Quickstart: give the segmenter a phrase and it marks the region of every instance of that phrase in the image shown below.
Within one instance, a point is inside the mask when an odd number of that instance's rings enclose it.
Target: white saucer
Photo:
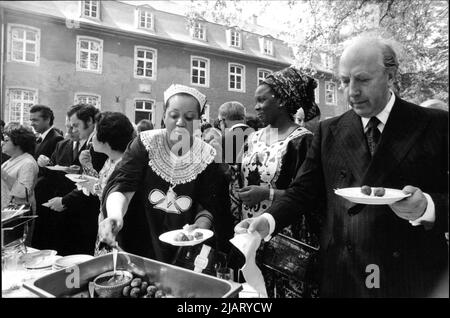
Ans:
[[[395,189],[385,188],[385,195],[380,197],[372,195],[367,195],[361,192],[361,187],[353,187],[351,188],[346,188],[338,189],[334,190],[335,194],[339,195],[352,202],[361,204],[374,205],[388,205],[396,202],[410,196],[412,194],[406,194],[401,190]]]
[[[188,232],[182,229],[178,230],[175,230],[164,233],[159,236],[159,239],[164,242],[175,246],[193,246],[201,243],[213,236],[214,233],[210,230],[204,229],[196,229],[191,232],[189,232],[190,235],[194,235],[197,232],[201,232],[204,236],[200,239],[196,239],[188,241],[176,241],[175,238],[177,234],[181,232],[185,234],[187,234]]]

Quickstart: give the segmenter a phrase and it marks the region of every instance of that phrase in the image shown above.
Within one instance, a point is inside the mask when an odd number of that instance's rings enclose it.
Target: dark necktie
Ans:
[[[73,161],[76,161],[78,157],[78,143],[79,142],[75,141],[73,143]]]
[[[380,122],[380,120],[376,117],[371,117],[367,125],[366,137],[370,152],[372,156],[374,155],[376,148],[377,145],[379,141],[381,134],[378,128],[377,127]]]
[[[36,140],[36,144],[39,145],[42,141],[43,140],[42,137],[38,137]]]

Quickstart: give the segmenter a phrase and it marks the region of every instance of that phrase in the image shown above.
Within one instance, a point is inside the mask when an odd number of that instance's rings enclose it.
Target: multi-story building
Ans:
[[[173,83],[195,86],[208,97],[208,105],[204,117],[216,119],[218,106],[227,101],[236,100],[246,105],[249,113],[253,112],[255,90],[261,79],[270,72],[291,65],[292,59],[289,48],[281,41],[267,34],[258,34],[235,27],[229,27],[201,20],[189,24],[185,16],[158,10],[148,5],[137,6],[115,1],[0,1],[1,35],[1,115],[4,120],[27,122],[29,118],[29,107],[36,103],[52,106],[56,116],[55,125],[62,128],[67,107],[78,102],[91,103],[103,110],[124,112],[134,123],[143,118],[149,118],[158,126],[162,116],[163,92]],[[318,96],[324,119],[343,112],[339,109],[337,82],[320,80]]]

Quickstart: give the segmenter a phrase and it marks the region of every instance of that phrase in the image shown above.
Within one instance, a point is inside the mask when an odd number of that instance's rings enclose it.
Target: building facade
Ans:
[[[0,7],[2,52],[1,75],[1,116],[5,122],[14,121],[29,122],[29,106],[38,103],[48,105],[55,111],[55,126],[62,128],[68,106],[81,102],[90,103],[103,110],[124,112],[134,123],[147,117],[158,127],[162,120],[163,92],[173,83],[190,85],[198,88],[208,99],[205,117],[212,120],[217,117],[218,106],[227,101],[235,100],[244,104],[250,114],[254,111],[254,92],[261,79],[270,72],[289,66],[292,62],[290,50],[283,42],[266,34],[258,34],[201,20],[190,24],[184,16],[161,11],[147,5],[137,6],[115,1],[0,1]],[[324,118],[340,114],[338,83],[322,75],[317,92],[318,102]]]

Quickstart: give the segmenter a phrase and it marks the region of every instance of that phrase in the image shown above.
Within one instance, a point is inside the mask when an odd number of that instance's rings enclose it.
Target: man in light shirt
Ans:
[[[325,120],[319,124],[305,162],[284,196],[278,197],[267,212],[259,217],[242,221],[235,229],[236,233],[257,231],[266,241],[305,212],[313,210],[318,202],[325,202],[325,218],[321,235],[321,297],[426,297],[432,295],[448,267],[448,247],[444,235],[448,228],[448,113],[439,110],[427,109],[404,101],[392,91],[398,64],[397,56],[391,44],[385,40],[363,35],[351,41],[342,54],[339,74],[351,109],[341,116]],[[365,186],[400,189],[411,196],[390,205],[366,205],[353,203],[335,194],[333,190],[341,188]]]

